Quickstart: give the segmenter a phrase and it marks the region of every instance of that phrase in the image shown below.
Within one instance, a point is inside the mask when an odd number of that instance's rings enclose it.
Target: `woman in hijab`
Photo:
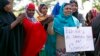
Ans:
[[[75,53],[66,53],[65,45],[64,34],[64,27],[74,27],[79,26],[79,22],[76,18],[72,16],[71,9],[71,5],[67,3],[65,3],[61,6],[60,10],[59,15],[58,15],[55,17],[54,18],[53,26],[51,22],[51,25],[54,27],[52,28],[51,26],[52,31],[48,34],[55,35],[54,39],[55,37],[56,39],[56,43],[53,45],[56,45],[56,50],[55,48],[56,52],[56,56],[76,56],[79,54]],[[51,56],[52,56],[52,55],[51,54]]]
[[[42,21],[46,19],[48,15],[47,14],[48,9],[47,5],[43,4],[40,4],[38,8],[38,11],[42,14],[37,17],[38,21]]]
[[[41,23],[37,21],[34,17],[35,9],[35,5],[33,3],[29,3],[26,7],[26,12],[25,10],[26,14],[25,18],[24,18],[22,23],[24,27],[25,31],[24,29],[25,33],[25,39],[24,46],[22,54],[22,56],[37,56],[40,51],[45,43],[46,41],[46,32],[44,28]]]
[[[45,29],[46,30],[47,30],[48,24],[47,19],[49,22],[48,17],[50,15],[47,15],[48,8],[47,5],[44,4],[40,4],[38,8],[38,12],[39,16],[37,17],[38,21],[42,23]]]
[[[77,1],[72,1],[74,0],[70,1],[72,8],[72,13],[73,11],[72,15],[76,17],[82,25],[83,26],[85,26],[85,21],[82,15],[82,13],[81,15],[78,11],[78,5]]]
[[[37,18],[39,22],[41,22],[45,29],[46,30],[47,30],[48,24],[46,23],[44,24],[43,20],[44,22],[47,18],[48,17],[47,12],[48,10],[47,5],[43,4],[40,4],[38,8],[38,14],[39,14]],[[39,54],[39,56],[46,56],[45,47],[45,45],[44,45]]]
[[[53,21],[53,20],[52,16],[48,15],[47,13],[48,9],[47,5],[43,4],[40,4],[38,8],[38,12],[39,16],[37,18],[39,22],[41,22],[44,27],[46,32],[49,30],[47,30],[49,26],[48,24]],[[39,52],[39,56],[48,56],[49,55],[47,51],[45,50],[47,46],[47,44],[46,46],[44,45],[40,53]],[[50,41],[51,36],[49,39],[49,36],[47,36],[47,38],[46,45],[47,43],[48,45],[48,41],[52,42],[52,40]],[[48,35],[48,33],[46,34]],[[51,48],[50,49],[51,51]],[[49,51],[49,53],[50,53],[50,52]]]
[[[23,43],[22,39],[23,41],[23,26],[19,23],[23,20],[24,14],[22,14],[18,17],[16,18],[12,12],[11,4],[10,3],[8,0],[4,0],[0,1],[0,56],[20,56],[21,48]]]

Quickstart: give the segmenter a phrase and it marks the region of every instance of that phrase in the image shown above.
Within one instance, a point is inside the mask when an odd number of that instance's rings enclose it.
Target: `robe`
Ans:
[[[36,23],[32,22],[26,18],[24,18],[23,23],[23,24],[25,31],[25,39],[23,51],[22,56],[37,56],[37,55],[42,48],[46,41],[46,32],[44,28],[40,22],[34,22]]]
[[[20,56],[21,51],[23,44],[22,46],[23,42],[24,38],[23,40],[24,36],[22,35],[24,34],[23,27],[21,24],[19,24],[12,29],[10,28],[11,26],[10,27],[11,24],[16,18],[13,13],[10,12],[0,11],[0,56]]]

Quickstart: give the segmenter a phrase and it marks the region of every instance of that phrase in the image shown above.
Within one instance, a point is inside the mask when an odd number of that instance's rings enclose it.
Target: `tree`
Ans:
[[[97,8],[100,12],[100,0],[94,0],[93,7]]]
[[[13,9],[13,1],[15,0],[10,0],[10,1]]]

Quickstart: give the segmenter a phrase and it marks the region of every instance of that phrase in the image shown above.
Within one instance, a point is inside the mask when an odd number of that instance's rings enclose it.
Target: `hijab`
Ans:
[[[33,17],[28,16],[28,14],[26,12],[29,8],[30,9],[35,10],[35,5],[32,3],[30,3],[26,6],[25,11],[27,19],[28,19],[32,22],[36,22],[37,20]]]
[[[0,1],[0,12],[6,12],[4,9],[5,6],[10,3],[8,0],[4,0]]]
[[[41,10],[44,6],[48,7],[44,4],[40,4],[38,8],[38,9],[41,14]]]
[[[72,16],[72,14],[65,16],[63,11],[65,6],[70,5],[68,3],[64,3],[61,7],[60,10],[59,15],[57,15],[54,19],[54,23],[53,27],[55,32],[61,35],[64,35],[64,27],[74,27],[78,25],[77,23],[79,23],[79,22],[76,18]]]

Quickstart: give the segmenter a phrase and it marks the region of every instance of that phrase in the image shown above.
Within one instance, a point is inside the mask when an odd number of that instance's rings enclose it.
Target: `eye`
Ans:
[[[71,11],[71,8],[65,8],[66,10],[70,9]]]

